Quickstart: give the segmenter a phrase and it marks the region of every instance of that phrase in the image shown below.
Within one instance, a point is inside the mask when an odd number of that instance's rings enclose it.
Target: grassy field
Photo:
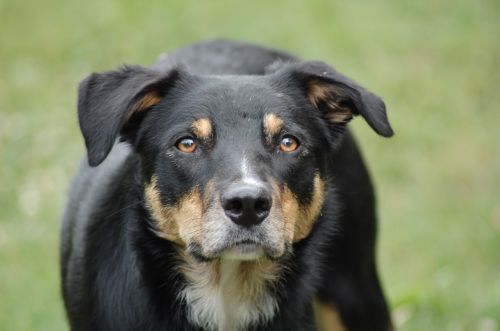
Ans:
[[[152,63],[161,52],[198,40],[220,36],[258,42],[291,50],[304,58],[325,60],[385,98],[396,135],[393,139],[378,138],[359,118],[353,125],[377,184],[381,221],[378,254],[383,281],[399,330],[500,331],[500,15],[500,2],[495,0],[465,1],[338,1],[204,1],[66,1],[0,0],[0,330],[67,330],[59,293],[58,260],[58,228],[69,180],[84,149],[75,116],[76,85],[87,73],[116,67],[124,63]]]

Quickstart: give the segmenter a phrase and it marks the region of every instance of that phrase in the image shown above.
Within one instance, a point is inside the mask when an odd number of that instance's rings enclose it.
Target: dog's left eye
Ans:
[[[178,150],[185,153],[193,153],[197,150],[197,145],[193,138],[189,137],[185,137],[178,140],[175,145]]]
[[[288,153],[295,151],[299,146],[299,142],[297,138],[291,135],[285,135],[282,139],[280,145],[280,151]]]

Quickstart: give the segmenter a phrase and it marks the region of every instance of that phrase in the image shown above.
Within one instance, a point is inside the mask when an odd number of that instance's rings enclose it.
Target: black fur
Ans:
[[[378,279],[375,263],[376,220],[374,196],[369,176],[353,139],[343,123],[331,123],[323,112],[336,110],[315,107],[307,98],[307,85],[310,81],[335,86],[343,105],[355,115],[361,115],[376,132],[384,136],[393,135],[382,100],[322,62],[302,62],[287,53],[248,44],[226,41],[212,41],[181,48],[149,69],[136,66],[90,76],[80,84],[78,114],[88,153],[74,180],[62,224],[61,260],[63,297],[72,330],[198,330],[186,317],[186,306],[177,296],[187,282],[178,271],[179,256],[174,244],[154,234],[155,225],[145,204],[144,187],[154,175],[158,177],[163,204],[173,205],[195,185],[203,189],[211,177],[223,178],[217,184],[220,191],[237,178],[236,171],[244,150],[250,156],[252,169],[260,178],[272,177],[288,185],[300,202],[306,204],[311,200],[312,178],[318,170],[327,183],[325,204],[309,236],[292,247],[289,253],[278,259],[287,269],[280,285],[270,290],[278,300],[280,310],[271,322],[261,325],[252,325],[248,330],[315,330],[312,301],[315,297],[338,308],[347,330],[390,330],[390,318]],[[269,110],[283,118],[286,130],[299,138],[302,144],[295,154],[276,154],[273,145],[267,145],[258,124]],[[196,154],[186,155],[175,150],[175,142],[187,134],[190,123],[199,117],[211,117],[216,137],[200,144]],[[136,110],[137,104],[147,93],[162,100],[146,109]],[[210,259],[191,247],[191,254]]]

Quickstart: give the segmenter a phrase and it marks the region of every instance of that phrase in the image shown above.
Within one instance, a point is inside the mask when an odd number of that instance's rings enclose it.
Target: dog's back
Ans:
[[[190,45],[170,53],[166,53],[154,64],[153,68],[164,70],[173,65],[184,64],[192,71],[204,75],[212,74],[217,75],[260,75],[264,74],[266,67],[277,61],[295,61],[296,57],[283,51],[261,47],[253,44],[230,41],[221,39],[199,44]]]

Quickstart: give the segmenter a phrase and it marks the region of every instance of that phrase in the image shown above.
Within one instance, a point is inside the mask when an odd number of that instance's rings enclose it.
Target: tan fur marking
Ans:
[[[313,195],[310,204],[302,207],[293,192],[286,186],[284,186],[281,193],[281,200],[283,211],[283,216],[285,224],[285,233],[293,233],[292,241],[297,242],[308,236],[313,226],[315,220],[319,214],[323,205],[325,192],[325,183],[317,173],[314,178],[313,189]]]
[[[320,81],[313,80],[308,83],[308,96],[309,100],[315,107],[319,108],[320,104],[324,102],[329,99],[330,99],[330,93],[329,89],[324,86],[326,85],[319,82]]]
[[[157,187],[157,177],[153,176],[150,184],[146,187],[145,192],[147,203],[157,227],[159,231],[158,235],[166,239],[174,242],[183,245],[195,238],[200,238],[202,234],[202,200],[198,187],[194,188],[181,199],[176,205],[170,206],[166,206],[162,204],[159,191]]]
[[[183,251],[179,251],[182,261],[179,269],[189,283],[180,295],[188,303],[190,318],[193,323],[209,330],[243,330],[249,325],[260,320],[267,320],[273,317],[277,307],[277,303],[267,290],[271,286],[279,280],[281,273],[281,268],[279,264],[266,258],[254,261],[216,260],[209,262],[199,262]]]
[[[326,115],[328,120],[333,123],[346,123],[350,121],[353,117],[352,112],[349,108],[341,106],[339,97],[335,96],[339,94],[333,86],[319,82],[319,81],[314,80],[308,83],[308,97],[310,102],[317,108],[319,108],[321,104],[325,104],[330,110]]]
[[[200,139],[206,140],[210,138],[212,134],[212,125],[209,119],[207,118],[201,118],[192,123],[192,128],[193,130],[195,135]]]
[[[290,243],[294,242],[296,224],[299,217],[300,211],[300,207],[297,199],[291,190],[287,186],[283,186],[281,190],[281,201],[283,217],[284,226],[285,242]]]
[[[270,213],[266,221],[267,223],[272,225],[271,229],[268,234],[272,235],[279,244],[275,253],[274,256],[278,257],[285,253],[287,246],[293,242],[294,230],[294,220],[293,215],[296,215],[298,210],[298,203],[296,206],[296,211],[294,211],[294,204],[292,199],[293,195],[289,189],[282,186],[273,178],[269,178],[269,181],[272,186],[273,196],[273,207],[271,208]]]
[[[318,327],[318,331],[347,331],[343,323],[342,323],[340,315],[336,308],[330,305],[323,303],[317,299],[314,302],[314,307],[316,323]]]
[[[347,108],[343,107],[343,108],[338,107],[340,108],[337,108],[333,111],[326,114],[326,117],[330,122],[335,123],[345,123],[349,122],[352,118],[353,117],[351,111]]]
[[[132,110],[131,114],[145,110],[159,103],[162,99],[161,97],[154,92],[150,92],[145,95],[139,100],[136,102]]]
[[[238,278],[237,282],[241,284],[241,297],[250,298],[253,300],[257,300],[265,294],[267,282],[275,282],[279,280],[281,268],[279,264],[266,258],[264,258],[254,261],[242,261],[239,266],[238,271]]]
[[[278,134],[281,130],[283,126],[283,120],[277,116],[278,115],[271,113],[269,113],[264,116],[263,123],[264,130],[265,134],[267,137],[271,137]]]

